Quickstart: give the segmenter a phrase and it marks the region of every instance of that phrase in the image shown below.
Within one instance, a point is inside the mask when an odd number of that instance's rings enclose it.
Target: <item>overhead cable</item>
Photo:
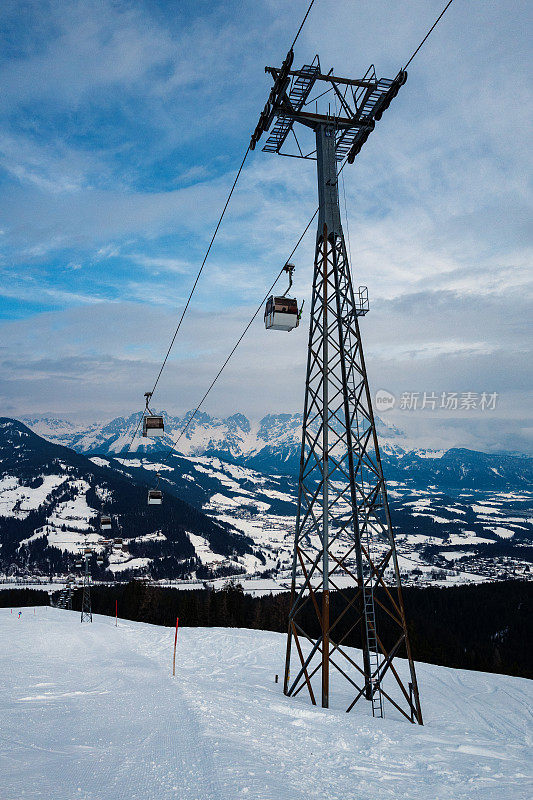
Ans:
[[[212,247],[239,178],[250,150],[247,148],[239,167],[214,231],[190,292],[164,358],[150,394],[150,398],[155,391],[167,362],[178,333],[180,329],[195,290],[202,273]],[[129,450],[138,432],[144,412],[144,408],[141,412],[128,449]]]
[[[210,385],[185,425],[179,433],[178,437],[171,447],[163,462],[166,463],[172,452],[176,449],[179,442],[189,427],[203,403],[215,385],[223,371],[229,362],[270,295],[275,285],[284,271],[285,267],[282,267],[262,300],[249,321]],[[290,261],[318,213],[318,207],[315,211],[288,257],[285,263]]]
[[[240,165],[212,237],[188,298],[160,369],[155,381],[151,394],[155,391],[164,369],[197,285],[217,234],[250,150],[248,146]],[[411,56],[404,66],[404,71],[408,67],[438,24],[454,0],[450,0],[444,8]],[[311,1],[291,45],[292,50],[304,26],[310,12],[314,4],[314,0]],[[259,312],[259,307],[229,356],[228,361],[234,353],[248,329]],[[142,411],[128,448],[130,449],[141,424],[143,413]],[[340,175],[346,163],[345,159],[338,173]],[[311,220],[304,232],[303,237],[312,221]],[[208,390],[200,405],[211,389],[212,385]],[[216,377],[213,386],[219,376],[219,372]],[[279,274],[273,285],[278,281]],[[295,248],[300,244],[301,238]],[[226,361],[220,372],[224,369]],[[187,427],[193,419],[190,419]],[[313,218],[317,215],[318,209]]]
[[[441,13],[425,36],[411,56],[402,70],[406,70],[409,65],[415,57],[423,45],[442,18],[447,10],[450,6],[454,0],[449,0],[449,1]]]
[[[315,0],[311,0],[310,4],[308,8],[300,26],[293,41],[290,49],[292,50],[303,28],[309,14],[313,5]]]

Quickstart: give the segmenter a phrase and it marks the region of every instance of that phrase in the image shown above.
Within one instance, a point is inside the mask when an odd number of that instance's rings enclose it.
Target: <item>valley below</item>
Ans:
[[[93,581],[121,581],[140,576],[165,584],[194,588],[209,585],[219,588],[227,579],[238,579],[246,591],[255,594],[283,591],[290,587],[297,494],[294,466],[299,453],[300,420],[296,414],[266,417],[252,436],[250,423],[241,415],[219,422],[204,415],[193,429],[183,452],[174,452],[165,444],[136,440],[130,448],[123,445],[131,434],[136,419],[114,421],[104,426],[107,433],[76,433],[65,447],[65,422],[32,423],[50,438],[46,439],[22,423],[4,418],[0,427],[0,560],[3,583],[60,583],[76,570],[75,563],[82,548],[89,545],[102,562],[90,565]],[[403,449],[401,432],[381,424],[384,467],[402,582],[407,585],[449,585],[531,577],[533,526],[532,516],[531,461],[527,456],[491,455],[466,450],[432,451]],[[147,490],[157,484],[164,493],[162,506],[146,505]],[[388,546],[376,533],[368,544],[376,559]],[[104,512],[112,517],[112,532],[101,531],[99,521]],[[254,468],[258,461],[268,466],[268,472]],[[112,431],[115,439],[104,439]]]

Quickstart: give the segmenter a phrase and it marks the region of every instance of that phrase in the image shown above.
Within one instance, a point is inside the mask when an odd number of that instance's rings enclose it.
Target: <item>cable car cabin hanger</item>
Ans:
[[[146,410],[143,419],[143,437],[148,438],[163,436],[164,432],[164,424],[162,416],[153,414],[149,408],[149,402],[152,396],[152,392],[145,392],[146,404]]]
[[[264,316],[265,326],[266,330],[277,330],[290,331],[294,328],[298,327],[303,306],[299,310],[297,300],[293,298],[286,297],[292,286],[293,281],[292,277],[295,267],[291,264],[286,264],[283,270],[289,274],[289,285],[284,295],[277,297],[273,296],[269,297],[266,304]]]

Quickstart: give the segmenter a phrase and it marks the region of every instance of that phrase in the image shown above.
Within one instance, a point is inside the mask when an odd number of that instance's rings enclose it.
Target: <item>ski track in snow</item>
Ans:
[[[50,800],[280,800],[471,800],[527,800],[531,797],[532,683],[524,679],[418,664],[424,728],[395,718],[388,705],[385,720],[372,719],[366,704],[347,714],[343,711],[351,697],[337,680],[332,682],[333,709],[312,707],[302,691],[297,698],[285,698],[273,675],[282,672],[285,638],[282,634],[238,629],[180,628],[175,680],[171,675],[173,630],[137,623],[96,616],[93,623],[80,625],[79,613],[42,608],[24,609],[20,620],[7,609],[0,609],[0,683],[0,799],[43,798]]]
[[[133,800],[165,800],[169,798],[200,800],[222,797],[202,735],[200,723],[182,693],[179,686],[150,654],[169,644],[168,629],[151,627],[146,648],[127,622],[114,629],[111,619],[95,617],[93,624],[80,625],[79,613],[39,608],[34,618],[31,609],[24,609],[21,621],[2,608],[0,617],[3,642],[9,641],[2,655],[2,698],[0,706],[0,797],[4,800],[43,798],[47,800]],[[8,630],[18,624],[14,638]]]

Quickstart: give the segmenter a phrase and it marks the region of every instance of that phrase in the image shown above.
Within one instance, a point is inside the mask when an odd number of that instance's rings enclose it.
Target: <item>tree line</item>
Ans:
[[[404,587],[403,595],[411,645],[415,660],[456,668],[479,670],[533,678],[531,643],[533,639],[533,617],[532,610],[533,582],[505,581],[457,587]],[[254,597],[245,593],[239,584],[229,581],[221,590],[205,589],[184,590],[162,587],[137,580],[109,586],[96,585],[91,588],[92,612],[114,616],[116,600],[121,618],[172,627],[179,616],[180,626],[203,627],[236,627],[285,632],[290,604],[289,592]],[[48,593],[22,589],[0,591],[0,606],[15,606],[48,604]],[[390,647],[398,630],[376,605],[376,621],[380,636],[386,647]],[[318,625],[313,606],[310,602],[305,627],[312,634],[318,634]],[[332,619],[340,611],[345,600],[337,592],[331,592],[330,599]],[[361,647],[360,632],[356,629],[345,638],[345,645]],[[335,634],[341,639],[353,622],[348,613]],[[73,595],[73,610],[81,610],[81,589]]]

